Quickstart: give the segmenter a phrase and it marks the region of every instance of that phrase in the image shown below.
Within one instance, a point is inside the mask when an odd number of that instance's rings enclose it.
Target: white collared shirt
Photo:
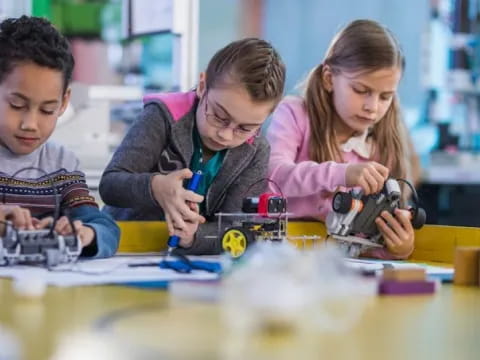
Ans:
[[[340,145],[340,149],[345,152],[350,152],[354,151],[363,158],[370,159],[372,150],[372,144],[371,139],[368,138],[369,131],[368,128],[365,132],[359,135],[350,137],[345,143]]]

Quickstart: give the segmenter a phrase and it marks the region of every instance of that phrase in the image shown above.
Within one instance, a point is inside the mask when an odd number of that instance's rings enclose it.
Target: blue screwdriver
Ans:
[[[196,192],[203,174],[202,175],[202,171],[198,170],[193,175],[189,181],[188,185],[187,186],[187,190],[191,191]],[[172,252],[178,245],[180,241],[180,237],[176,235],[173,235],[169,237],[168,241],[168,245],[167,256],[170,256]]]

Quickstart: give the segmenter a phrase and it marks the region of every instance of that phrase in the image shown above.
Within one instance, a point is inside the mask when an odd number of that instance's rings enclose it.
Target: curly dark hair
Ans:
[[[68,42],[64,36],[56,29],[52,25],[48,20],[38,17],[22,16],[18,18],[9,18],[0,23],[0,84],[11,71],[16,65],[28,62],[32,62],[38,65],[61,71],[63,73],[64,81],[63,91],[65,92],[71,80],[74,63],[74,59]]]

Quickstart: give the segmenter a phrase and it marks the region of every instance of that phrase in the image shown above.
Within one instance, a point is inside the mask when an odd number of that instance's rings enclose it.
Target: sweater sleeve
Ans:
[[[250,163],[241,173],[234,182],[227,190],[217,212],[232,213],[236,213],[241,212],[242,206],[243,198],[258,196],[265,191],[267,182],[263,181],[266,177],[266,172],[269,156],[269,144],[261,137],[258,141],[260,142],[259,146],[254,157]],[[223,251],[218,227],[218,221],[214,220],[200,225],[197,231],[192,247],[180,250],[185,254],[202,255],[218,254]]]
[[[385,260],[405,260],[409,258],[413,252],[413,250],[407,254],[402,256],[398,256],[391,253],[386,247],[381,247],[383,248],[373,248],[368,250],[361,254],[362,257],[368,257],[380,259]]]
[[[100,211],[96,206],[84,205],[69,209],[72,220],[81,220],[83,224],[92,228],[95,233],[95,237],[91,244],[82,249],[81,257],[90,257],[101,258],[113,256],[117,250],[120,236],[120,230],[118,226],[108,214]]]
[[[99,187],[100,196],[107,205],[123,208],[144,207],[158,207],[151,191],[151,178],[155,175],[153,171],[167,140],[168,120],[166,110],[161,108],[158,104],[153,103],[146,105],[141,117],[131,128],[114,154],[102,176]]]
[[[298,161],[299,154],[303,141],[309,141],[305,138],[308,119],[306,113],[295,110],[294,105],[284,102],[277,107],[277,109],[272,116],[272,120],[267,133],[267,138],[270,143],[271,149],[270,161],[268,169],[269,177],[279,185],[283,192],[288,197],[303,197],[317,194],[323,191],[332,192],[339,186],[345,186],[345,175],[348,164],[334,162],[330,161],[322,163],[318,163],[310,160]]]

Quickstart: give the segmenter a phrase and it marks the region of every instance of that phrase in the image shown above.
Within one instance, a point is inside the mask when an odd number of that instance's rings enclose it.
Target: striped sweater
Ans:
[[[118,245],[119,237],[119,229],[111,217],[99,211],[98,206],[88,190],[84,174],[79,170],[79,161],[72,152],[59,145],[51,142],[47,142],[28,155],[20,155],[12,153],[8,148],[0,145],[0,202],[28,208],[35,217],[40,218],[53,215],[56,205],[56,195],[63,216],[67,211],[73,220],[81,220],[84,224],[93,228],[96,234],[95,241],[83,250],[82,255],[89,256],[103,257],[113,255]]]
[[[49,215],[53,212],[56,204],[55,197],[55,191],[59,199],[59,204],[62,209],[85,205],[97,206],[94,199],[89,193],[83,173],[78,171],[70,172],[63,168],[55,172],[35,178],[23,178],[19,176],[14,179],[11,178],[11,174],[6,174],[0,171],[0,193],[2,197],[2,203],[14,204],[31,210],[32,216],[41,217]]]

